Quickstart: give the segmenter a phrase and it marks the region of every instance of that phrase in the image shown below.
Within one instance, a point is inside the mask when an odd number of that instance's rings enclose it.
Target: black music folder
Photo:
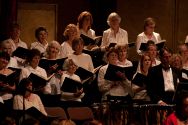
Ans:
[[[132,47],[135,46],[135,42],[130,42],[129,44],[128,42],[128,47]]]
[[[32,81],[33,89],[33,91],[37,91],[46,86],[47,82],[55,75],[53,74],[49,76],[50,77],[45,78],[42,76],[36,75],[38,74],[31,73],[28,78]]]
[[[159,50],[163,48],[165,44],[166,40],[161,40],[160,42],[155,44],[157,46],[157,50]],[[139,50],[146,51],[149,44],[147,43],[141,43],[140,48]]]
[[[134,73],[132,65],[131,67],[123,67],[115,65],[109,64],[105,75],[104,78],[104,79],[112,81],[122,81],[123,79],[119,74],[119,72],[124,74],[128,80],[131,80],[133,76]]]
[[[140,73],[136,73],[135,77],[133,78],[132,83],[141,87],[146,83],[146,78],[148,77]]]
[[[93,77],[94,73],[87,70],[81,67],[78,67],[78,68],[75,73],[77,75],[80,77],[81,81],[85,80],[89,78]]]
[[[64,81],[61,87],[61,90],[65,92],[67,92],[76,93],[78,89],[79,90],[83,88],[83,83],[72,79],[67,77],[65,77]]]
[[[166,40],[161,40],[160,42],[156,44],[157,48],[157,50],[159,50],[163,48],[165,46]]]
[[[14,85],[15,82],[18,77],[19,77],[20,73],[20,72],[13,71],[11,74],[7,75],[0,74],[0,82],[1,82],[5,84]]]
[[[20,58],[25,59],[29,56],[30,52],[30,50],[22,47],[18,47],[15,51],[14,50],[12,55]]]
[[[83,39],[84,43],[85,46],[92,45],[96,45],[100,46],[100,45],[102,41],[102,36],[98,36],[93,39],[83,34],[82,34],[79,36]]]
[[[61,69],[62,69],[64,62],[67,58],[62,58],[54,60],[45,59],[41,59],[39,63],[39,66],[44,69],[47,70],[45,71],[49,73],[50,71],[51,74],[56,72]],[[54,64],[55,65],[56,64],[59,66],[54,70],[52,72],[51,68]]]
[[[110,48],[113,47],[114,47],[118,44],[116,43],[110,43],[108,47]]]

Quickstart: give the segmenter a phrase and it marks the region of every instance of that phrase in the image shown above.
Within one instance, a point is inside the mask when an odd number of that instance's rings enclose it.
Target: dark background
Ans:
[[[123,29],[127,30],[129,38],[129,42],[134,42],[138,34],[143,31],[143,22],[145,18],[150,17],[154,17],[156,20],[156,32],[159,32],[162,38],[167,40],[167,46],[176,52],[179,42],[184,42],[185,38],[188,33],[188,7],[187,9],[188,1],[186,0],[140,0],[142,1],[134,0],[1,0],[0,3],[0,41],[8,37],[8,29],[11,22],[17,22],[17,15],[18,3],[40,3],[55,4],[58,6],[57,17],[57,33],[56,38],[58,41],[62,41],[62,34],[66,25],[70,23],[77,23],[77,18],[79,14],[83,11],[87,10],[91,12],[93,16],[94,22],[92,29],[96,30],[96,35],[101,35],[104,30],[108,28],[106,21],[109,14],[114,11],[118,13],[122,17],[121,26]],[[133,51],[131,51],[131,56],[136,53]]]

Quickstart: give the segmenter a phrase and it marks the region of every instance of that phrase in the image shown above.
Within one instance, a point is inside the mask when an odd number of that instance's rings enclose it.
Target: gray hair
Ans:
[[[107,21],[107,22],[110,27],[110,22],[112,18],[114,18],[118,19],[119,23],[121,22],[121,17],[115,12],[113,12],[108,16]]]
[[[63,70],[65,70],[65,71],[69,69],[70,66],[74,64],[75,65],[76,65],[74,61],[72,60],[74,59],[67,58],[64,62],[63,66]]]

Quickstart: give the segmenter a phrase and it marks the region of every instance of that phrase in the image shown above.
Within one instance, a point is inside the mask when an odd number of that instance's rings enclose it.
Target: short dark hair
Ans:
[[[41,57],[41,52],[37,49],[31,49],[27,59],[28,62],[31,62],[34,57],[37,56]]]
[[[46,31],[44,32],[48,33],[46,28],[42,27],[38,27],[35,31],[35,36],[38,40],[39,39],[39,35],[41,31]]]

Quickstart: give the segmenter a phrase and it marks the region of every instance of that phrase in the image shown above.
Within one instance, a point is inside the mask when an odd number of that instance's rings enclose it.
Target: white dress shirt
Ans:
[[[144,32],[140,33],[137,37],[136,44],[136,50],[139,55],[143,53],[141,52],[143,51],[139,50],[141,45],[141,43],[147,43],[148,40],[151,40],[155,42],[155,44],[160,42],[161,40],[160,34],[158,33],[153,32],[153,35],[151,39],[150,39],[146,36]]]
[[[31,42],[31,47],[29,48],[34,49],[32,48],[37,49],[42,53],[46,52],[46,48],[48,47],[48,43],[45,45],[44,45],[39,42],[33,42],[32,44]]]
[[[87,54],[83,53],[79,55],[71,54],[68,58],[72,59],[77,66],[80,67],[81,67],[91,72],[93,72],[94,68],[91,56]]]
[[[116,32],[116,37],[114,34],[114,30],[113,30],[110,28],[106,30],[103,32],[103,34],[101,46],[103,48],[110,45],[110,43],[116,43],[118,45],[124,45],[128,44],[128,35],[127,31],[123,30],[125,29],[119,28],[119,29],[117,33]]]

